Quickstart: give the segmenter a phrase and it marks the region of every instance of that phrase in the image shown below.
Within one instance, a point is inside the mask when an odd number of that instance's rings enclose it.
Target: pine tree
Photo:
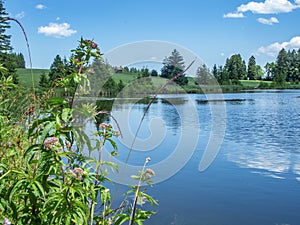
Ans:
[[[174,49],[169,57],[165,58],[163,64],[166,65],[166,64],[168,65],[172,65],[179,68],[179,69],[184,70],[185,66],[184,64],[184,60],[181,54],[175,49]]]
[[[25,60],[23,54],[21,53],[15,54],[17,53],[13,53],[11,54],[14,59],[16,63],[16,68],[25,68]]]
[[[246,67],[245,63],[242,59],[241,55],[239,54],[234,54],[236,55],[232,55],[229,59],[226,60],[225,68],[224,69],[228,72],[228,76],[232,83],[233,84],[240,84],[240,81],[238,80],[245,78],[247,73],[246,72]]]
[[[90,87],[91,89],[90,94],[94,95],[98,95],[99,94],[99,90],[104,92],[108,90],[103,91],[103,87],[105,83],[113,74],[113,67],[106,62],[101,58],[97,59],[95,59],[92,63],[88,71],[87,72],[88,78],[90,82]]]
[[[7,19],[8,19],[8,14],[6,11],[6,10],[3,5],[4,0],[0,0],[0,52],[7,52],[11,50],[12,50],[11,43],[10,45],[10,40],[11,36],[6,34],[6,30],[10,28],[10,27],[9,23]]]
[[[286,49],[282,49],[279,53],[276,60],[276,64],[274,76],[274,81],[278,86],[283,87],[285,86],[286,78],[287,78],[288,66],[288,56],[286,51],[284,50]]]
[[[5,10],[3,3],[5,1],[1,0],[0,1],[0,65],[2,65],[7,70],[5,72],[0,74],[1,75],[0,79],[3,76],[7,77],[11,76],[13,79],[14,83],[18,84],[18,76],[16,73],[16,61],[15,59],[10,52],[12,49],[10,42],[10,35],[6,35],[6,30],[10,28],[10,26],[8,20],[8,14]]]
[[[40,77],[39,84],[40,87],[49,87],[49,81],[47,76],[45,72],[43,72]]]
[[[174,49],[169,57],[165,58],[163,63],[164,65],[162,69],[161,70],[161,77],[170,79],[182,72],[183,72],[184,68],[185,68],[184,61],[184,60],[180,53],[175,49]],[[180,85],[185,85],[188,83],[188,79],[184,76],[186,75],[184,74],[175,79],[175,82]]]
[[[6,69],[5,73],[1,74],[0,75],[1,75],[0,79],[3,76],[7,77],[11,76],[13,78],[13,82],[16,84],[18,84],[18,74],[16,72],[16,62],[15,58],[12,54],[4,53],[0,53],[0,64]]]
[[[205,85],[209,84],[211,77],[209,69],[205,64],[204,64],[199,67],[198,66],[197,73],[196,82],[199,84]]]
[[[216,64],[214,64],[212,70],[212,74],[216,79],[218,82],[219,84],[221,80],[220,79],[220,74],[218,70],[218,68]]]
[[[52,85],[57,81],[57,79],[64,77],[65,73],[65,67],[64,63],[59,55],[57,55],[54,60],[50,67],[50,71],[48,77],[49,75],[49,80]]]
[[[151,72],[151,76],[157,77],[158,76],[158,72],[154,69],[152,69]]]
[[[256,61],[254,56],[252,55],[249,59],[248,63],[247,78],[250,80],[254,80],[257,75],[256,72],[257,72],[256,69]]]
[[[17,60],[18,68],[25,68],[25,61],[24,57],[22,53],[19,53],[17,56],[17,58],[18,62]]]

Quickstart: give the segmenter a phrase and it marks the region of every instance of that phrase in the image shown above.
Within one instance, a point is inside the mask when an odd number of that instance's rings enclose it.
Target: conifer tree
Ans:
[[[284,87],[285,85],[288,69],[288,56],[286,50],[283,48],[279,53],[276,60],[276,64],[274,76],[274,82],[279,86]]]
[[[10,44],[10,40],[11,36],[6,34],[6,30],[10,28],[9,21],[7,20],[8,18],[8,14],[5,9],[3,3],[5,2],[2,0],[0,0],[0,52],[7,52],[11,50],[12,50],[12,48]]]
[[[174,49],[169,57],[165,58],[163,63],[164,65],[161,70],[161,77],[170,79],[175,76],[183,72],[185,67],[184,62],[184,60],[181,54],[175,49]],[[186,85],[188,82],[187,76],[186,78],[184,73],[183,75],[174,80],[177,84],[182,85]]]
[[[9,22],[8,19],[8,13],[7,13],[5,8],[4,7],[4,1],[0,0],[0,65],[7,69],[6,70],[5,72],[0,74],[1,78],[2,76],[7,77],[11,76],[13,79],[13,83],[18,83],[18,77],[16,71],[16,58],[11,54],[12,46],[11,48],[10,38],[11,36],[6,34],[6,30],[10,28]]]
[[[253,55],[249,58],[248,65],[247,74],[247,78],[250,80],[254,80],[257,76],[257,70],[256,65],[257,67],[255,57]]]

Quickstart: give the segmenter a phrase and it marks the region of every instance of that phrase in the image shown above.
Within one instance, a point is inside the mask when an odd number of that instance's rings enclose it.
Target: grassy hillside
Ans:
[[[17,72],[19,76],[19,84],[24,87],[32,87],[33,82],[32,81],[32,73],[33,75],[34,81],[34,85],[36,86],[40,85],[39,84],[40,75],[44,72],[47,74],[49,70],[45,69],[17,69]]]
[[[241,80],[242,85],[245,87],[254,88],[258,88],[259,86],[262,82],[269,85],[273,82],[269,81],[265,81],[257,80]]]
[[[38,88],[41,74],[44,73],[48,74],[49,70],[45,69],[16,69],[19,76],[19,84],[24,87],[32,87],[32,73],[34,78],[34,85]],[[247,80],[241,80],[242,86],[228,85],[222,86],[223,92],[234,92],[239,91],[243,89],[270,88],[277,88],[273,86],[271,81]],[[137,83],[142,85],[139,85],[141,89],[143,84],[145,88],[151,88],[151,92],[154,92],[164,85],[168,80],[160,77],[150,77],[149,80],[142,83]],[[138,87],[134,84],[137,79],[138,74],[132,73],[116,73],[111,77],[118,83],[121,79],[125,85],[129,84],[133,84],[133,89]],[[188,85],[184,87],[185,91],[189,93],[197,93],[202,92],[198,85],[195,85],[194,78],[190,77],[188,79]],[[183,90],[175,85],[169,85],[167,89],[171,92],[175,93]],[[210,92],[218,89],[214,86],[202,86],[202,91],[206,91],[205,88]],[[292,85],[287,83],[286,88],[300,88],[300,85]],[[148,87],[147,84],[151,85]]]
[[[137,74],[127,73],[115,73],[113,74],[113,78],[117,83],[120,79],[121,80],[126,84],[129,83],[134,80],[137,79],[138,74],[137,76]]]
[[[48,74],[49,70],[45,69],[32,69],[32,73],[30,69],[17,69],[17,72],[19,76],[19,84],[24,87],[32,87],[32,74],[33,72],[34,82],[36,88],[39,84],[40,77],[42,73],[44,73]],[[121,79],[125,85],[137,80],[138,74],[130,73],[114,73],[112,77],[118,83]],[[151,77],[151,81],[155,88],[157,89],[164,85],[168,80],[160,77]],[[193,78],[189,78],[189,84],[194,84]],[[176,88],[172,87],[172,84],[169,88],[169,90],[176,90]]]

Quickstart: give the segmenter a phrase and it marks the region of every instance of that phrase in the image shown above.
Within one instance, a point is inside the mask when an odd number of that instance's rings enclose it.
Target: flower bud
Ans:
[[[97,48],[98,47],[97,43],[93,42],[91,46],[93,49]]]

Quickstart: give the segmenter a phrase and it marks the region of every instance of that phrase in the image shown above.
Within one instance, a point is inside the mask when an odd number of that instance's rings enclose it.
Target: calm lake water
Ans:
[[[300,91],[274,91],[270,90],[244,93],[217,95],[160,95],[150,108],[143,122],[139,133],[128,160],[128,168],[141,168],[146,157],[151,156],[149,167],[154,169],[156,174],[155,185],[147,188],[147,192],[159,201],[159,206],[154,209],[157,213],[146,224],[228,225],[288,225],[296,225],[300,223]],[[117,141],[119,146],[118,164],[122,165],[126,161],[134,135],[147,106],[146,102],[133,103],[127,100],[114,100],[112,108],[112,113],[120,123],[124,138]],[[203,171],[199,171],[199,164],[210,140],[214,143],[213,150],[216,156]],[[117,191],[121,193],[126,187],[122,185],[114,185],[112,192]],[[122,177],[111,177],[121,183],[129,179],[125,173]],[[120,174],[127,169],[120,167]]]

